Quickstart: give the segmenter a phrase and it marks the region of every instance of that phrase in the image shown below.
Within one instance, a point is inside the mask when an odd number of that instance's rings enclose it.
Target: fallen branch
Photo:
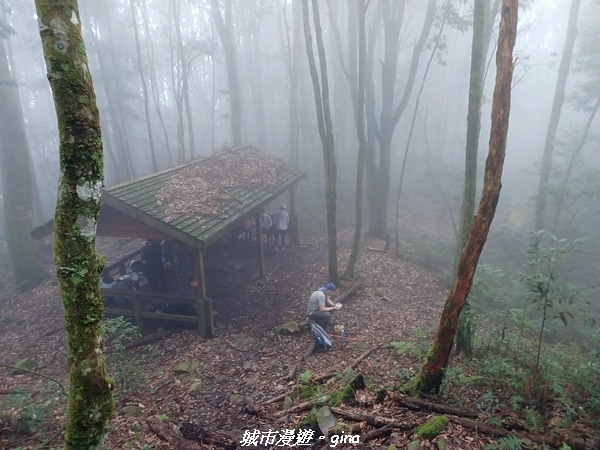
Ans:
[[[238,347],[234,345],[225,339],[224,340],[226,344],[227,344],[235,350],[238,351],[243,352],[247,352],[251,350],[250,348],[244,349]]]
[[[145,338],[135,341],[124,346],[124,350],[126,350],[144,345],[146,345],[170,336],[179,332],[181,330],[170,330],[160,334],[156,334],[148,336]]]
[[[190,442],[180,435],[168,425],[153,418],[148,418],[146,422],[151,430],[162,440],[181,450],[197,450],[202,447]]]
[[[4,367],[10,369],[16,370],[32,374],[51,381],[57,384],[59,387],[63,395],[67,396],[67,393],[63,385],[57,380],[53,378],[43,374],[35,371],[14,366],[0,363],[0,367]]]
[[[299,404],[289,408],[285,410],[280,411],[274,414],[275,417],[282,417],[286,415],[293,414],[311,409],[315,406],[325,404],[329,399],[331,395],[325,395],[316,399],[310,400]]]
[[[585,450],[596,449],[600,444],[600,437],[590,439],[570,438],[555,436],[546,436],[537,434],[533,434],[492,427],[482,423],[473,420],[456,417],[450,417],[450,420],[463,426],[468,428],[475,429],[479,432],[501,437],[508,436],[515,436],[521,439],[530,441],[539,444],[547,445],[556,448],[560,447],[564,443],[574,450]]]
[[[357,281],[351,286],[349,290],[348,290],[343,293],[338,297],[336,299],[337,302],[342,302],[346,300],[353,295],[363,286],[363,282],[361,281]]]
[[[384,345],[382,346],[374,347],[366,351],[362,354],[352,363],[341,371],[350,370],[354,369],[357,365],[374,351],[377,350],[387,348],[393,348],[389,345]],[[259,407],[264,406],[269,404],[283,399],[287,396],[291,395],[295,392],[295,388],[284,393],[265,401],[258,404]],[[312,380],[312,384],[321,383],[333,377],[339,372],[335,371],[318,377]]]
[[[442,414],[448,414],[462,417],[477,418],[478,414],[475,411],[435,403],[422,399],[406,396],[395,396],[394,398],[397,404],[413,410],[424,410],[431,411]]]
[[[343,368],[342,373],[345,369],[346,371],[353,370],[357,365],[374,351],[384,348],[392,348],[388,345],[374,347],[364,352],[357,359],[344,369]],[[320,383],[334,377],[338,372],[334,371],[324,375],[319,376],[313,380],[313,383]]]
[[[217,431],[209,430],[197,423],[186,422],[181,427],[181,434],[187,439],[203,443],[216,445],[228,450],[235,450],[239,444],[228,435]]]
[[[384,427],[389,425],[397,429],[408,430],[415,428],[413,423],[398,421],[392,418],[363,414],[335,407],[330,407],[331,411],[335,414],[351,420],[365,422],[370,425],[377,427]]]
[[[311,342],[307,349],[305,351],[300,357],[297,363],[291,368],[286,377],[286,380],[290,380],[294,378],[297,370],[300,364],[309,357],[311,356],[314,351],[316,345],[315,341],[311,337]]]
[[[376,429],[364,434],[359,438],[361,443],[380,438],[389,436],[394,428],[392,424],[389,424],[381,428]]]

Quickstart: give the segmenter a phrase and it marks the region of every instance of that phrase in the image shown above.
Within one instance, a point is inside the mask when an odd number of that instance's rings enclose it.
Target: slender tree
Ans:
[[[582,0],[572,0],[569,17],[565,43],[559,67],[552,108],[546,135],[539,180],[535,211],[535,220],[534,224],[535,230],[540,230],[544,228],[550,178],[556,135],[564,101],[565,95],[565,90],[570,68],[572,56],[577,34],[577,19],[580,6]]]
[[[329,98],[329,90],[327,68],[321,28],[319,10],[317,0],[312,0],[312,10],[319,58],[321,83],[319,83],[319,77],[313,52],[312,38],[310,28],[310,21],[308,7],[308,0],[302,0],[302,8],[305,40],[310,72],[312,81],[316,108],[317,123],[323,151],[325,174],[327,218],[328,244],[328,267],[329,279],[336,284],[339,278],[337,262],[336,194],[337,174],[335,148]]]
[[[238,146],[242,145],[242,102],[238,68],[237,55],[233,30],[232,7],[231,0],[225,0],[225,19],[222,18],[219,0],[211,0],[211,9],[214,23],[222,45],[225,55],[229,85],[229,94],[231,106],[231,129],[233,142],[233,146]]]
[[[358,26],[358,59],[357,64],[358,74],[357,91],[354,103],[355,107],[355,119],[358,142],[358,155],[356,177],[355,208],[355,226],[352,250],[344,274],[348,278],[355,278],[355,270],[359,255],[362,230],[363,200],[364,182],[364,167],[367,144],[365,128],[365,114],[364,116],[365,102],[366,56],[366,32],[365,19],[367,7],[364,0],[356,0],[356,10]]]
[[[4,41],[13,30],[0,22],[0,105],[0,161],[3,197],[4,218],[8,248],[17,290],[26,290],[36,286],[44,279],[45,273],[39,261],[37,249],[31,237],[33,210],[33,175],[23,113],[18,90],[18,83],[12,78]]]
[[[457,246],[456,262],[465,244],[473,222],[476,201],[477,181],[477,167],[479,139],[481,124],[481,108],[483,97],[484,73],[488,47],[491,37],[492,26],[499,2],[495,0],[492,10],[494,15],[490,15],[490,5],[489,0],[475,0],[473,15],[473,33],[471,51],[471,59],[466,141],[464,183]],[[470,305],[467,299],[462,312],[457,335],[457,350],[466,354],[470,354],[472,350],[474,326]]]
[[[150,102],[146,80],[146,76],[143,69],[143,65],[141,47],[138,29],[138,23],[136,13],[136,7],[134,4],[134,0],[129,0],[130,7],[132,18],[137,58],[137,66],[140,79],[140,83],[142,91],[146,126],[148,141],[154,173],[158,171],[158,167],[153,132],[153,128],[150,113]]]
[[[65,449],[92,449],[100,446],[106,434],[113,411],[113,382],[107,375],[101,326],[104,310],[98,282],[104,264],[95,249],[96,227],[100,208],[103,173],[103,158],[99,115],[82,35],[77,0],[35,0],[48,78],[52,89],[59,128],[60,148],[60,175],[55,220],[55,261],[65,316],[69,378],[69,386]]]
[[[462,308],[471,288],[478,261],[486,241],[496,209],[501,189],[501,179],[505,154],[509,120],[512,76],[514,67],[512,54],[516,39],[518,8],[518,0],[502,0],[502,10],[496,59],[497,70],[492,109],[492,125],[490,135],[489,150],[485,168],[483,194],[467,242],[460,258],[454,283],[445,303],[435,340],[430,350],[425,364],[414,386],[416,393],[429,394],[439,391],[452,348]]]

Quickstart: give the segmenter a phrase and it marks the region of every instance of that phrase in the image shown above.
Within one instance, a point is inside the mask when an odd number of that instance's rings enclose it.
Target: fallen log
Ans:
[[[340,296],[335,299],[336,302],[342,302],[346,300],[353,295],[363,286],[363,282],[361,281],[357,281],[350,287],[351,288],[340,295]]]
[[[186,422],[181,427],[181,433],[186,439],[195,441],[200,443],[216,445],[228,450],[235,450],[239,444],[227,434],[205,428],[201,424],[197,423]]]
[[[336,414],[350,420],[365,422],[370,425],[377,427],[384,427],[390,425],[394,428],[405,430],[409,430],[414,428],[414,424],[409,422],[398,421],[392,418],[363,414],[336,407],[330,407],[331,411]]]
[[[167,424],[153,418],[148,418],[146,422],[151,430],[162,440],[178,449],[185,450],[199,450],[201,447],[189,441],[180,435]]]
[[[457,417],[450,417],[450,420],[467,428],[475,429],[480,432],[499,437],[511,436],[515,436],[520,439],[527,440],[537,444],[541,444],[551,446],[557,448],[563,444],[567,445],[574,450],[588,450],[600,448],[600,437],[589,439],[573,438],[557,436],[552,436],[535,434],[515,431],[502,428],[497,428],[469,419]]]
[[[372,440],[380,438],[389,436],[394,428],[392,424],[388,424],[381,428],[378,428],[362,435],[360,438],[360,442],[363,443]]]
[[[344,369],[341,370],[341,371],[354,369],[357,365],[374,351],[376,350],[388,348],[394,348],[389,345],[384,345],[382,346],[374,347],[366,351],[362,354],[348,366]],[[265,401],[258,404],[255,406],[261,407],[269,404],[283,399],[287,396],[291,396],[295,391],[295,388],[284,393]],[[322,375],[312,380],[312,384],[321,383],[329,379],[334,377],[340,371],[334,371],[327,374]]]
[[[397,404],[413,410],[426,410],[442,414],[448,414],[463,417],[474,418],[478,418],[478,413],[474,412],[474,411],[431,402],[426,400],[407,396],[395,396],[394,399]]]

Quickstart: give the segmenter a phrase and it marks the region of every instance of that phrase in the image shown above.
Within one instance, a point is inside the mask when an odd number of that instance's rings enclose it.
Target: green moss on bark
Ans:
[[[449,419],[445,416],[439,416],[433,418],[427,422],[416,429],[414,434],[419,437],[430,440],[432,440],[441,432],[446,428],[449,423]]]
[[[102,148],[99,115],[82,39],[76,0],[65,0],[49,3],[36,0],[36,5],[49,80],[52,88],[59,126],[60,144],[60,169],[61,173],[55,219],[55,259],[65,314],[70,387],[65,442],[65,449],[88,449],[98,447],[104,439],[113,410],[112,390],[114,383],[107,375],[101,326],[104,310],[99,288],[99,278],[104,264],[95,251],[96,226],[99,213],[103,172]]]

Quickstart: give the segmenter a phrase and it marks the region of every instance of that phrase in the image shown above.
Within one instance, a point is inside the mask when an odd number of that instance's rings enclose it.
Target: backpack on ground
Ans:
[[[333,341],[326,331],[319,325],[315,323],[311,323],[311,330],[315,343],[316,349],[325,351],[330,349],[333,345]]]

